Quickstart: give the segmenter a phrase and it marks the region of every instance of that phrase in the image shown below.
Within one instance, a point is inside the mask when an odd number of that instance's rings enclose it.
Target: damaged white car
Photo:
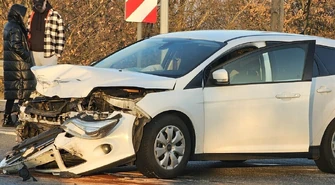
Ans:
[[[33,71],[38,82],[36,94],[21,106],[19,118],[22,124],[17,128],[18,135],[22,141],[0,162],[0,168],[6,173],[15,173],[24,167],[33,168],[37,171],[51,173],[67,177],[89,174],[121,165],[136,164],[138,170],[148,177],[171,178],[180,175],[189,160],[232,160],[242,162],[249,159],[260,158],[312,158],[323,172],[335,173],[335,82],[335,67],[331,60],[335,55],[335,42],[329,39],[300,35],[252,31],[218,31],[212,30],[171,33],[157,36],[138,42],[112,54],[90,66],[61,65],[46,67],[34,67]]]

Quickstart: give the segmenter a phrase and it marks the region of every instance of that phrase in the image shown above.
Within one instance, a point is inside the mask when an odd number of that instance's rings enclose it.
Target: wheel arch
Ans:
[[[195,131],[195,130],[192,122],[189,117],[185,114],[179,111],[173,110],[168,110],[170,111],[166,111],[159,114],[152,118],[154,119],[151,120],[154,120],[162,116],[170,115],[174,115],[182,119],[182,120],[186,125],[191,136],[191,158],[195,151],[196,142]],[[150,121],[149,123],[146,124],[150,124]]]
[[[335,125],[335,118],[333,118],[325,128],[322,134],[322,136],[319,144],[321,145],[324,139],[325,135],[329,129],[332,125]]]
[[[326,120],[321,124],[311,125],[311,132],[310,145],[313,146],[320,146],[327,130],[333,124],[335,124],[335,111],[332,111],[332,113],[329,117],[328,115]],[[312,122],[312,124],[316,124],[314,123]]]

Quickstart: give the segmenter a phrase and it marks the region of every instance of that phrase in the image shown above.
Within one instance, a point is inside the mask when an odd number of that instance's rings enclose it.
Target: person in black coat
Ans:
[[[23,19],[26,13],[27,9],[24,5],[14,4],[10,9],[8,16],[8,21],[5,25],[3,34],[4,46],[3,44],[4,52],[4,62],[3,66],[4,72],[4,98],[7,100],[6,103],[3,126],[15,126],[11,118],[12,109],[14,104],[15,99],[19,99],[19,102],[29,98],[30,94],[35,90],[36,85],[36,81],[34,76],[30,69],[33,65],[33,61],[31,53],[29,50],[27,39],[27,31],[24,24]]]

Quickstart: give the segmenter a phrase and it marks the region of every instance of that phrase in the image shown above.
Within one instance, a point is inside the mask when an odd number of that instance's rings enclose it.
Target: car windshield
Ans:
[[[157,75],[176,78],[183,76],[200,64],[225,44],[217,42],[201,40],[162,38],[151,38],[138,42],[118,51],[94,64],[95,67],[106,68],[112,68],[122,70],[132,71]]]

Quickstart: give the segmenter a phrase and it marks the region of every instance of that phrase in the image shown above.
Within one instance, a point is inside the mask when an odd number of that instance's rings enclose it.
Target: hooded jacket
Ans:
[[[33,65],[32,57],[28,47],[27,38],[27,32],[23,22],[23,18],[26,14],[27,8],[21,5],[15,4],[11,8],[8,14],[8,21],[5,25],[3,35],[4,45],[4,66],[3,64],[4,72],[4,99],[25,99],[29,98],[30,94],[35,90],[36,82],[33,74],[30,69]]]

